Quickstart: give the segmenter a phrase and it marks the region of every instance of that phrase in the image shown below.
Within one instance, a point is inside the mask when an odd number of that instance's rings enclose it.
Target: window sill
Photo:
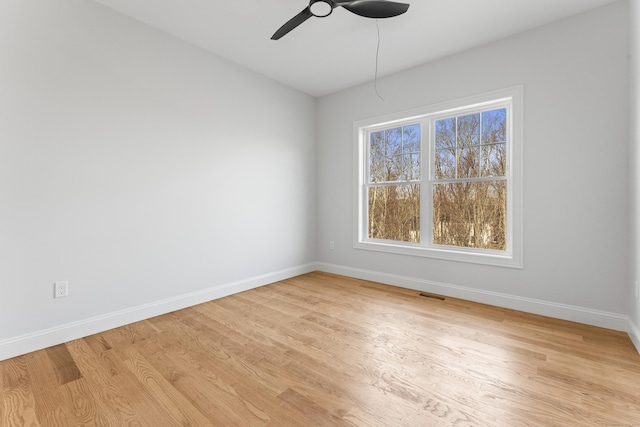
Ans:
[[[354,249],[367,250],[411,256],[423,257],[450,261],[470,263],[493,266],[519,269],[523,269],[522,256],[495,251],[479,250],[475,250],[471,248],[466,248],[463,250],[450,249],[446,247],[426,247],[408,243],[396,244],[392,242],[380,241],[359,241],[354,243]]]

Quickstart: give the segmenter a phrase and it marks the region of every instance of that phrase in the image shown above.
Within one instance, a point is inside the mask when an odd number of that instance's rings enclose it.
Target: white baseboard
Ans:
[[[640,330],[639,326],[634,323],[631,319],[632,318],[628,318],[628,325],[627,332],[632,342],[640,354]]]
[[[409,288],[516,310],[627,332],[640,353],[640,330],[628,316],[574,306],[498,293],[403,276],[395,275],[325,263],[312,263],[230,283],[119,311],[74,322],[0,341],[0,361],[90,335],[230,295],[317,270],[335,274]]]
[[[0,361],[90,335],[195,305],[300,275],[316,270],[316,264],[307,264],[259,276],[221,285],[123,310],[74,322],[0,341]]]
[[[615,330],[628,332],[631,322],[628,316],[581,307],[493,292],[455,285],[403,276],[395,275],[325,263],[318,263],[318,270],[331,273],[403,287],[486,304],[511,309],[552,317]],[[638,336],[636,327],[636,337],[634,343],[638,348]]]

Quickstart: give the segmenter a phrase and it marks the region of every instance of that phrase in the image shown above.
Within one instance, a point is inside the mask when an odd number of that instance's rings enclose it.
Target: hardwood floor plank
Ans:
[[[96,334],[83,338],[86,343],[90,346],[95,353],[99,354],[112,349],[112,346],[108,342],[104,336],[100,334]]]
[[[205,427],[214,425],[199,411],[195,408],[187,398],[176,390],[141,354],[124,362],[140,382],[147,392],[169,413],[173,425],[188,425]]]
[[[61,344],[56,346],[50,347],[45,350],[53,366],[60,385],[77,380],[77,379],[81,378],[81,374],[73,358],[70,354],[65,344]]]
[[[315,425],[333,425],[335,426],[348,425],[342,418],[331,413],[322,403],[307,397],[293,389],[288,388],[277,397],[295,408]]]
[[[121,420],[125,423],[146,426],[154,426],[153,420],[162,421],[157,414],[157,407],[151,405],[143,410],[136,410],[136,401],[139,397],[135,388],[131,388],[124,375],[113,376],[108,368],[102,364],[100,360],[83,340],[76,340],[67,343],[69,351],[73,357],[86,380],[81,383],[89,390],[86,395],[92,396],[99,408],[111,418]]]
[[[95,387],[86,378],[82,378],[76,381],[64,384],[61,388],[62,392],[67,396],[68,403],[65,409],[73,418],[74,422],[66,425],[99,426],[112,426],[125,425],[125,418],[121,417],[117,408],[113,408],[102,402],[99,396],[95,391]]]
[[[69,413],[67,409],[70,403],[60,388],[60,378],[51,362],[50,358],[46,352],[33,352],[24,356],[29,375],[37,379],[38,387],[34,387],[32,391],[36,402],[36,414],[42,425],[53,426],[67,426],[77,424],[77,420]]]
[[[32,391],[34,386],[34,381],[29,375],[25,361],[25,356],[21,356],[2,362],[3,388],[2,400],[0,403],[0,413],[4,425],[9,426],[33,426],[37,427],[41,425],[37,417],[35,408],[36,402]]]
[[[142,353],[165,377],[170,384],[176,389],[201,413],[215,426],[221,426],[262,425],[262,423],[257,423],[252,412],[248,411],[230,386],[217,378],[214,374],[207,372],[203,373],[186,369],[187,365],[185,361],[186,354],[180,354],[180,350],[172,350],[163,352]]]
[[[282,392],[284,387],[263,374],[260,370],[256,369],[256,362],[264,358],[263,347],[256,345],[244,336],[240,334],[234,329],[229,329],[219,324],[215,320],[195,311],[188,316],[181,316],[187,329],[194,327],[207,333],[198,334],[198,351],[202,357],[208,359],[208,363],[218,366],[252,379],[257,386],[270,391],[273,396]],[[185,333],[179,332],[180,339],[184,339]]]

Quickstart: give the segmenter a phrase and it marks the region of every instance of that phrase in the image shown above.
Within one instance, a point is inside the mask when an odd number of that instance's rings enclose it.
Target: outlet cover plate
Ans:
[[[67,281],[59,281],[54,283],[54,298],[59,298],[68,296],[68,293],[69,285]]]

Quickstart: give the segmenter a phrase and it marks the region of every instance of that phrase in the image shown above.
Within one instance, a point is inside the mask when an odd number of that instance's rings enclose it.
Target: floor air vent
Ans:
[[[444,301],[445,299],[445,297],[443,296],[429,293],[421,292],[419,295],[419,296],[428,298],[440,300]]]

